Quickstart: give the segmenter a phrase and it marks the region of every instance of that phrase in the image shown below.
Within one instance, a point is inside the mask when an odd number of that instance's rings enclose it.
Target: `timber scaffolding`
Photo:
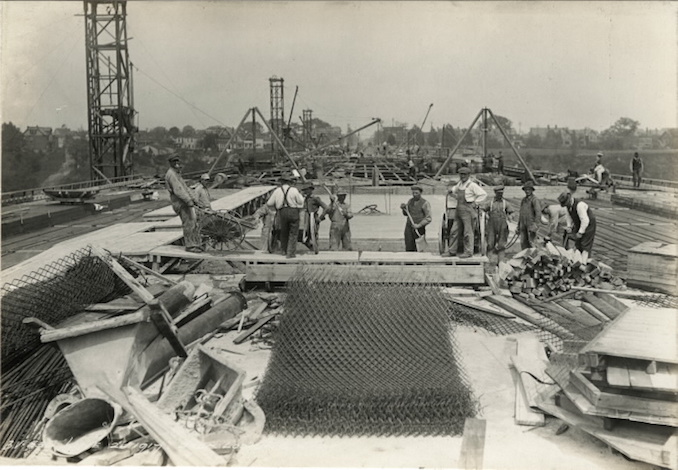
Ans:
[[[658,413],[667,395],[654,395],[638,399],[634,383],[626,387],[606,377],[605,372],[627,371],[629,377],[641,368],[643,383],[659,383],[661,393],[667,394],[665,382],[675,378],[676,351],[646,344],[643,354],[623,355],[624,345],[647,340],[645,317],[658,320],[647,332],[675,332],[675,319],[665,311],[676,312],[675,297],[638,291],[568,293],[574,297],[544,301],[510,295],[486,267],[486,257],[466,259],[438,257],[434,229],[430,233],[428,253],[396,253],[402,249],[403,218],[398,205],[409,198],[409,189],[395,186],[378,195],[376,187],[349,193],[354,211],[374,205],[378,211],[357,215],[352,221],[356,251],[308,253],[303,247],[295,260],[260,252],[258,230],[248,233],[241,250],[198,254],[183,251],[180,223],[167,206],[148,213],[142,222],[121,224],[77,237],[2,273],[9,292],[16,290],[10,283],[86,245],[96,245],[118,257],[120,263],[140,281],[160,275],[173,282],[190,278],[191,274],[177,274],[185,264],[201,266],[200,284],[239,286],[238,278],[253,284],[287,282],[299,268],[315,271],[309,304],[321,307],[320,294],[347,279],[354,285],[373,283],[378,275],[382,283],[399,283],[398,278],[440,289],[457,336],[457,353],[464,358],[471,387],[481,395],[499,385],[515,390],[515,424],[533,426],[548,425],[550,415],[597,438],[631,458],[670,468],[676,468],[674,409]],[[251,347],[276,347],[275,329],[285,318],[284,294],[258,293],[259,299],[242,312],[215,325],[204,337],[189,339],[206,345],[192,348],[179,329],[179,342],[164,349],[177,352],[183,343],[186,353],[223,364],[211,355],[216,349],[242,362],[246,377],[228,379],[234,386],[253,391],[266,370],[246,357]],[[661,236],[675,245],[675,220],[620,207],[602,197],[590,202],[601,227],[594,255],[616,269],[627,264],[653,270],[653,256],[660,256],[665,270],[675,269],[664,251],[637,251],[643,258],[628,259],[624,249]],[[210,465],[218,462],[206,448],[201,457],[176,442],[194,443],[186,433],[176,428],[161,409],[165,399],[153,405],[128,388],[106,390],[137,417],[154,442],[158,442],[174,463]],[[467,418],[458,461],[428,460],[426,466],[462,466],[466,462],[485,458],[485,464],[493,469],[502,466],[493,455],[499,443],[485,435],[485,425],[502,427],[510,436],[511,426],[501,422],[498,394],[489,393],[480,403],[492,412],[487,420]],[[229,209],[245,217],[255,211],[271,193],[273,186],[258,186],[212,201],[215,209]],[[578,464],[601,469],[625,463],[620,457],[609,454],[602,459],[600,449],[585,442],[577,442]],[[258,465],[268,466],[269,460],[282,457],[265,444],[244,446],[237,451],[237,464],[248,465],[256,456]],[[545,463],[559,447],[550,446],[553,433],[517,433]],[[434,228],[444,205],[444,187],[425,186],[425,196],[433,204]],[[170,323],[179,325],[179,318],[200,317],[206,299],[196,294],[188,308]],[[625,337],[616,340],[615,349],[601,347],[609,344],[609,337],[597,337],[616,324],[622,324]],[[169,342],[172,335],[159,318],[152,325],[122,324],[123,315],[115,328],[142,329],[162,328]],[[205,387],[227,396],[219,376],[206,379]],[[539,197],[553,202],[560,188],[538,187]],[[232,274],[210,274],[214,263],[230,265]],[[511,202],[520,203],[520,188],[508,187],[505,194]],[[42,332],[47,341],[80,330]],[[481,377],[490,363],[495,366],[491,383],[483,383]],[[629,316],[629,312],[643,305],[648,308],[641,318]],[[552,365],[566,364],[560,375],[550,376]],[[502,350],[505,336],[515,339],[512,349]],[[496,358],[506,357],[515,373],[512,379],[508,368]],[[500,336],[488,338],[474,332],[479,328]],[[109,307],[129,309],[130,300]],[[371,338],[380,338],[378,328],[367,331]],[[143,315],[132,313],[129,321],[142,321]],[[633,410],[641,402],[646,414]],[[406,328],[394,329],[403,334],[408,345]],[[379,246],[391,247],[393,252],[379,251]],[[417,448],[427,448],[427,443],[419,441]],[[412,466],[421,466],[419,461],[406,461]],[[89,332],[105,339],[106,333]],[[551,376],[560,386],[542,384],[552,382]],[[335,405],[319,403],[318,409]],[[55,394],[66,390],[54,386]],[[321,236],[321,251],[327,240]],[[561,468],[576,466],[570,461]],[[343,466],[357,466],[353,460]],[[186,360],[187,366],[199,359]],[[546,443],[544,453],[537,450]],[[411,310],[416,319],[416,305]]]

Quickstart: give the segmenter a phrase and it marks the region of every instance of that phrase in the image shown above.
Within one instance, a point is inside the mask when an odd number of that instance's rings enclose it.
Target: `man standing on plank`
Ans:
[[[202,252],[201,241],[197,226],[197,217],[195,211],[195,207],[196,203],[193,194],[186,184],[181,174],[181,170],[183,166],[180,158],[176,153],[168,158],[168,161],[170,166],[165,175],[165,184],[168,191],[169,191],[171,204],[174,211],[181,218],[184,238],[184,243],[186,251],[191,252]]]

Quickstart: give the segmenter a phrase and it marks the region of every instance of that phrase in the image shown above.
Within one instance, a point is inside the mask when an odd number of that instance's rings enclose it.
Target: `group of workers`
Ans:
[[[329,205],[313,194],[315,187],[311,182],[304,183],[299,190],[293,183],[293,177],[283,177],[265,204],[254,214],[263,221],[262,249],[283,254],[288,258],[296,257],[297,242],[301,242],[311,249],[317,250],[319,223],[329,217],[331,222],[329,234],[331,250],[352,250],[349,220],[354,216],[343,192],[330,193]],[[504,198],[504,185],[494,187],[494,198],[487,200],[487,193],[479,184],[470,178],[470,169],[464,165],[458,171],[460,180],[447,191],[456,201],[454,220],[449,236],[449,246],[442,256],[473,257],[479,210],[488,214],[485,229],[488,254],[496,254],[498,262],[504,260],[509,234],[508,221],[512,220],[515,210]],[[564,243],[574,239],[575,247],[586,261],[591,251],[596,229],[596,220],[589,206],[583,201],[575,198],[576,185],[573,180],[568,183],[568,190],[558,196],[558,205],[543,206],[535,195],[533,181],[527,181],[522,188],[525,194],[520,204],[516,232],[520,238],[521,250],[535,246],[539,223],[548,224],[548,237],[555,234],[559,220],[566,223]],[[207,186],[210,179],[209,174],[203,174],[197,184],[190,189],[181,176],[182,163],[178,154],[169,158],[169,168],[164,176],[173,210],[181,218],[186,251],[204,252],[198,226],[198,219],[201,213],[212,208]],[[425,236],[426,228],[432,221],[431,204],[422,197],[423,187],[416,185],[411,187],[412,197],[400,207],[406,219],[404,235],[406,251],[417,251],[417,239]]]

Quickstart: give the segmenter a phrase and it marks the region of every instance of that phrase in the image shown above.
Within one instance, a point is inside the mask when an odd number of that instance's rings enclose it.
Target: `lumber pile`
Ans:
[[[673,295],[678,291],[678,246],[674,244],[669,244],[657,242],[646,242],[629,249],[628,256],[628,272],[627,277],[629,285],[653,289]]]
[[[646,309],[638,308],[623,312],[579,351],[574,362],[552,356],[546,372],[558,385],[558,390],[549,397],[541,397],[538,408],[596,437],[630,458],[662,467],[678,469],[678,346],[675,339],[678,323],[678,311],[674,309]]]
[[[623,281],[617,277],[613,275],[611,267],[603,263],[590,259],[584,263],[579,252],[556,247],[548,242],[545,247],[529,248],[518,253],[507,263],[502,263],[499,269],[499,278],[506,282],[512,294],[531,299],[545,299],[563,294],[569,291],[574,287],[598,287],[604,289],[609,289],[623,286]]]

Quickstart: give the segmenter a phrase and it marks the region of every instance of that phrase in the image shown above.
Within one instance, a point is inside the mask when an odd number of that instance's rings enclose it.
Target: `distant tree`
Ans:
[[[474,131],[469,131],[466,135],[462,141],[462,145],[474,145],[474,141],[473,136]],[[461,130],[460,128],[460,132],[463,134],[466,130]]]
[[[418,126],[414,125],[412,129],[409,133],[410,146],[418,145],[423,145],[425,141],[425,137],[423,132]]]
[[[202,141],[202,148],[205,150],[215,150],[219,149],[217,144],[218,138],[217,134],[213,133],[206,133],[203,138]]]
[[[547,148],[552,148],[556,149],[562,147],[562,137],[559,131],[552,129],[548,129],[546,136],[544,140],[544,146]]]
[[[167,130],[165,127],[159,126],[154,128],[149,131],[149,135],[156,141],[160,142],[167,138]]]
[[[449,125],[444,125],[441,130],[442,134],[442,147],[451,148],[457,144],[459,137],[453,126]]]
[[[173,138],[179,137],[181,133],[180,129],[178,127],[174,126],[169,129],[169,135]]]
[[[396,138],[394,134],[389,134],[386,141],[388,144],[389,145],[393,146],[396,145]]]
[[[38,173],[41,168],[42,153],[38,153],[32,152],[26,149],[24,136],[18,127],[11,122],[2,124],[2,130],[1,149],[2,157],[1,161],[2,179],[2,191],[12,191],[37,187],[40,183]]]
[[[512,121],[502,116],[498,115],[494,115],[498,122],[506,133],[509,134],[513,132],[512,123]],[[491,121],[493,125],[494,125],[494,121]]]
[[[628,137],[634,135],[639,127],[640,123],[639,122],[627,117],[620,117],[609,129],[613,135],[620,137]]]
[[[189,125],[185,125],[182,130],[181,135],[185,137],[194,137],[196,134],[196,129]]]

